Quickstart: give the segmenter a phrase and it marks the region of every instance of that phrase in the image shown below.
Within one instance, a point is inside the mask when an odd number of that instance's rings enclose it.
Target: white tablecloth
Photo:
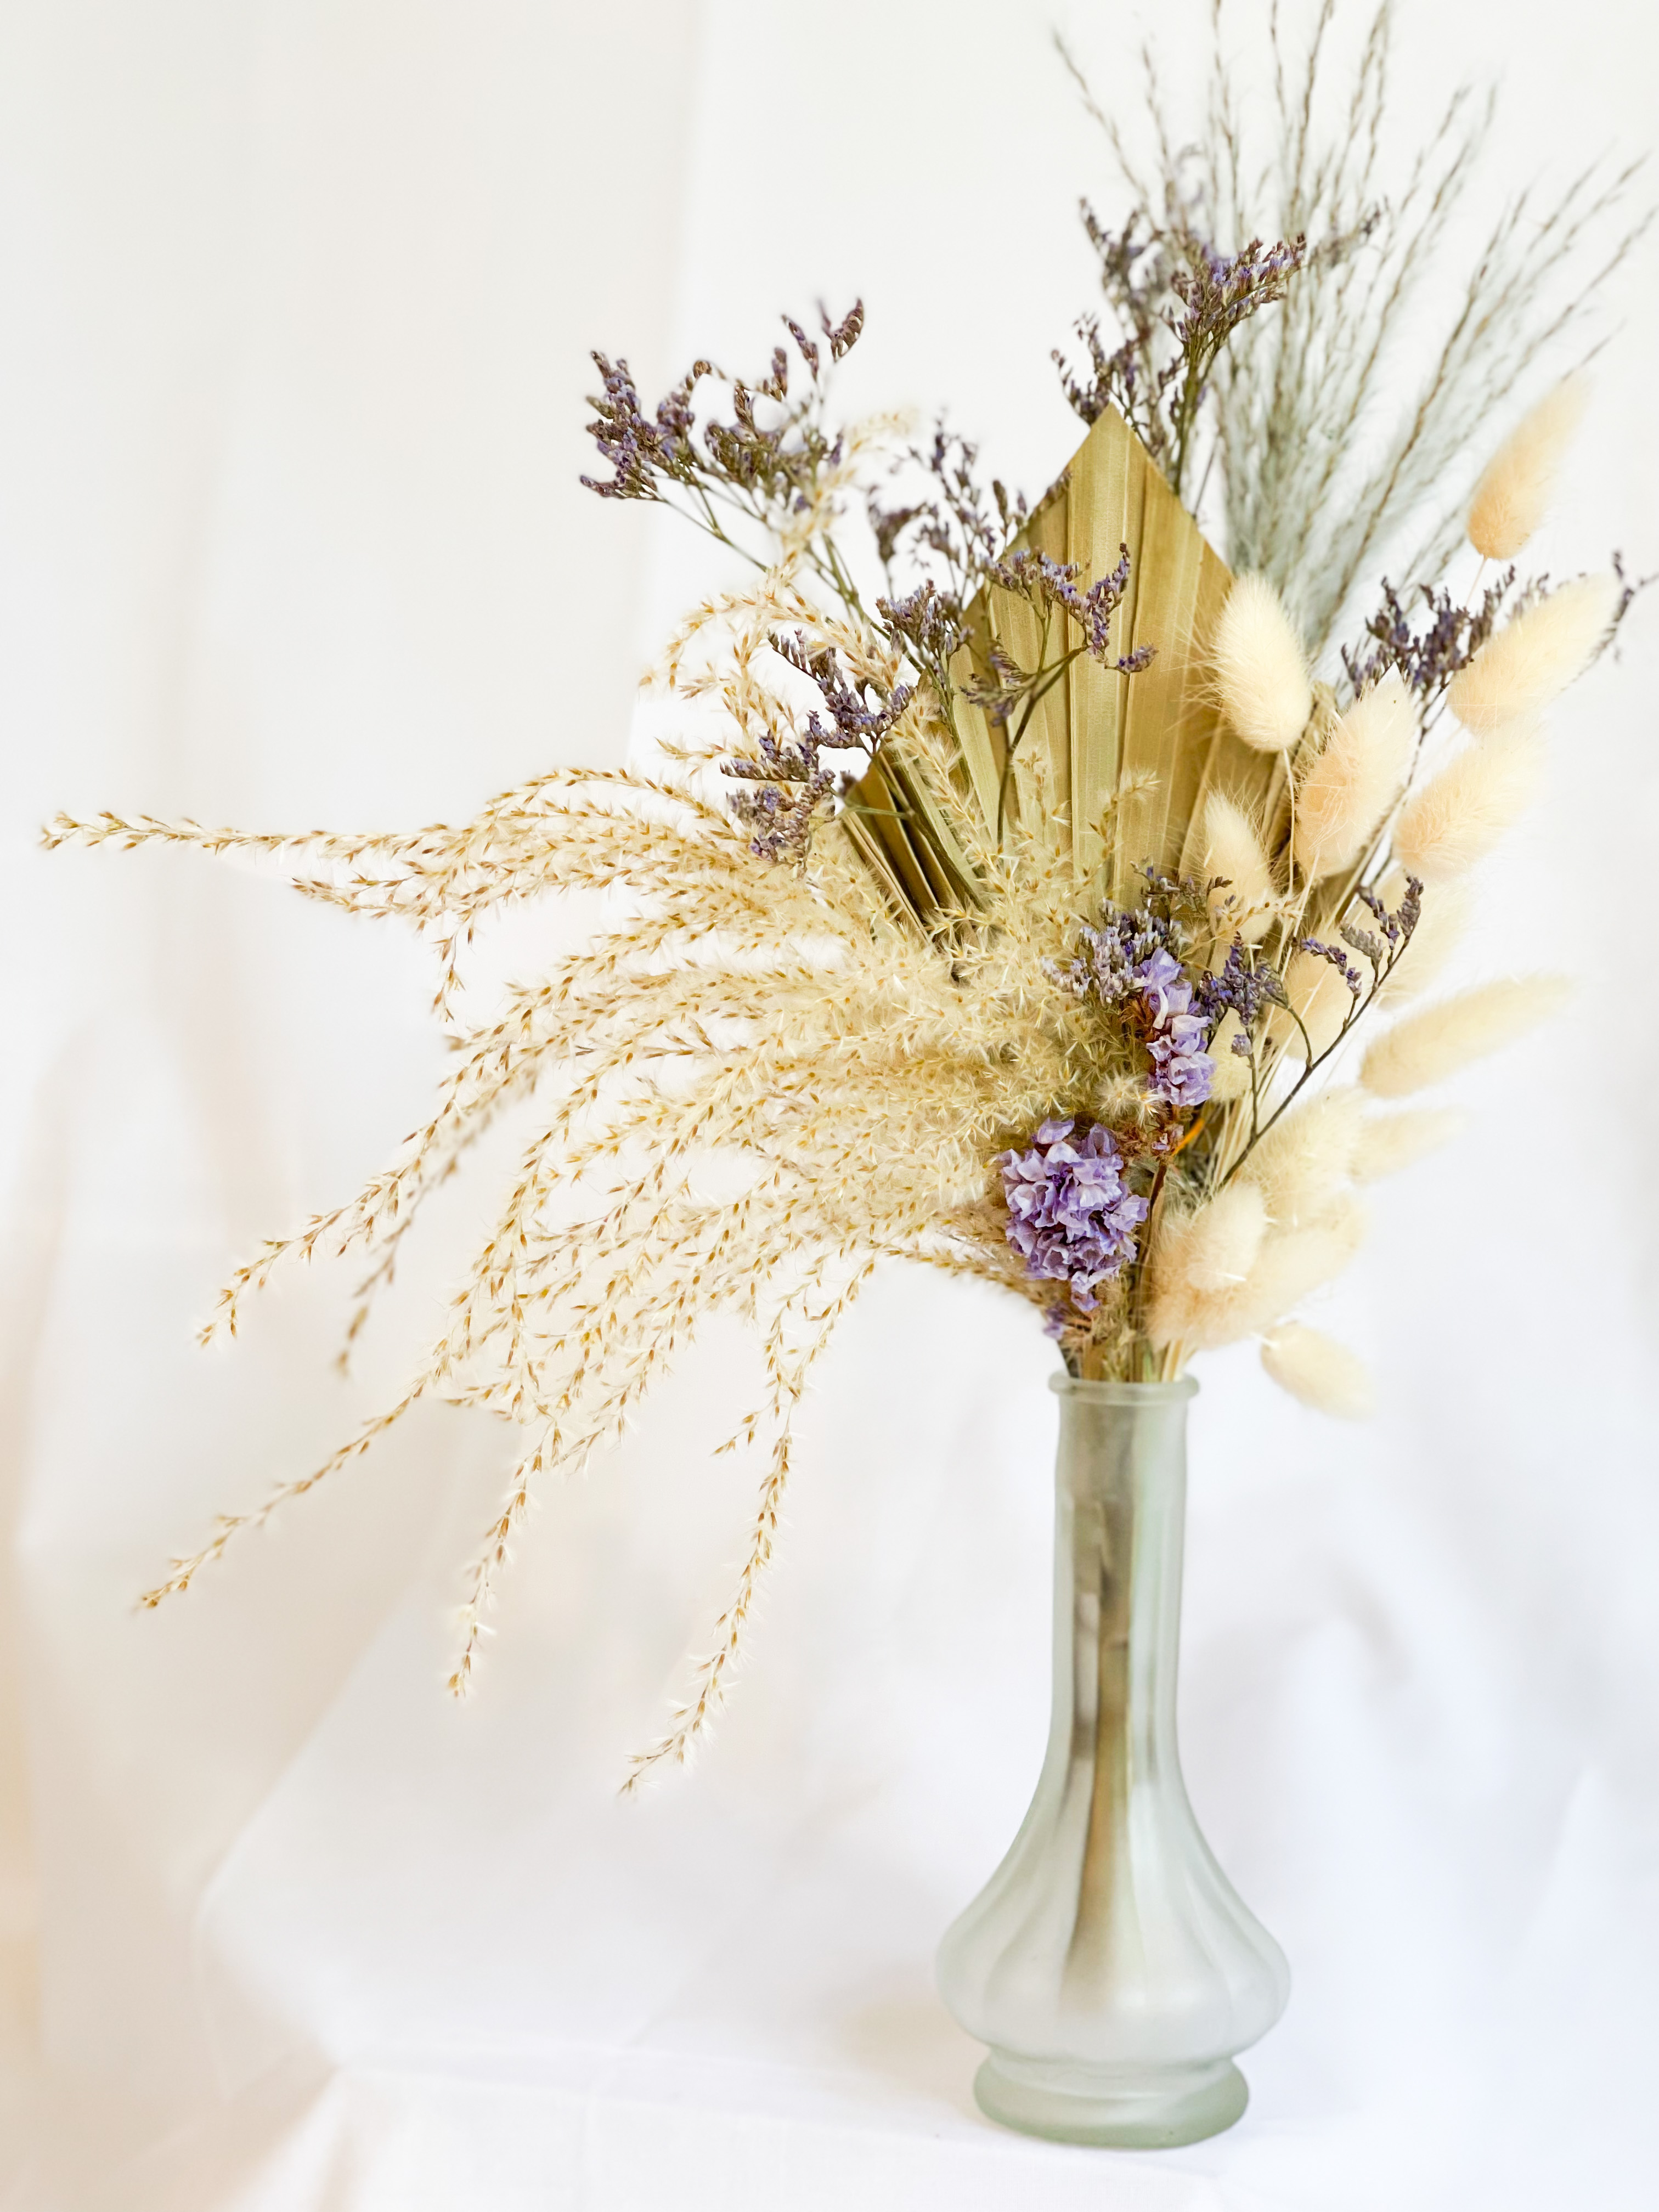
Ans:
[[[1018,1825],[1046,1729],[1052,1408],[1042,1340],[987,1297],[896,1275],[879,1280],[823,1367],[746,1677],[696,1774],[625,1803],[615,1789],[723,1600],[753,1478],[707,1451],[755,1370],[754,1348],[718,1332],[592,1478],[548,1494],[523,1541],[476,1698],[442,1695],[459,1579],[507,1464],[495,1427],[434,1409],[152,1616],[132,1602],[169,1553],[327,1447],[395,1383],[504,1156],[452,1191],[349,1383],[329,1370],[354,1279],[337,1269],[287,1279],[222,1357],[190,1340],[229,1263],[364,1175],[413,1122],[441,1061],[414,946],[295,899],[266,874],[173,854],[39,854],[33,825],[59,804],[295,827],[452,817],[551,761],[623,757],[637,665],[703,571],[686,545],[576,489],[588,343],[627,353],[653,392],[701,348],[740,366],[764,358],[778,309],[868,300],[851,402],[950,403],[997,468],[1036,489],[1076,441],[1046,359],[1090,293],[1074,195],[1109,196],[1105,163],[1046,46],[1047,9],[975,0],[635,6],[37,0],[0,20],[0,615],[8,906],[5,1575],[0,1644],[0,2204],[9,2212],[422,2212],[1072,2206],[1295,2212],[1648,2208],[1659,2192],[1659,1798],[1652,862],[1659,824],[1652,611],[1560,715],[1549,800],[1494,872],[1470,972],[1565,965],[1583,988],[1556,1034],[1508,1057],[1474,1136],[1379,1199],[1377,1231],[1329,1316],[1377,1365],[1385,1410],[1368,1431],[1328,1426],[1273,1393],[1244,1352],[1207,1362],[1196,1413],[1181,1722],[1191,1793],[1223,1863],[1293,1960],[1291,2009],[1247,2064],[1252,2109],[1222,2140],[1158,2156],[1077,2152],[999,2133],[971,2105],[975,2053],[932,1993],[932,1948]],[[1650,139],[1656,33],[1632,9],[1408,5],[1400,83],[1406,120],[1496,53],[1512,77],[1496,173]],[[1653,253],[1644,248],[1548,563],[1658,565]],[[1107,20],[1075,10],[1079,46],[1104,57]]]

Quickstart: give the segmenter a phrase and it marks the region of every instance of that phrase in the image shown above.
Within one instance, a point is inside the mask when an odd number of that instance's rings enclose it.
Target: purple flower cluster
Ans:
[[[1240,1034],[1233,1039],[1232,1050],[1243,1057],[1250,1052],[1250,1038],[1265,1004],[1285,1006],[1287,1002],[1284,985],[1274,969],[1246,957],[1241,939],[1235,939],[1222,969],[1205,975],[1198,988],[1199,1012],[1215,1028],[1229,1012],[1235,1016]]]
[[[1129,998],[1139,987],[1142,970],[1156,956],[1166,951],[1174,932],[1169,919],[1144,908],[1134,910],[1109,910],[1099,929],[1084,924],[1079,932],[1080,951],[1067,965],[1050,961],[1045,969],[1051,978],[1079,999],[1095,998],[1103,1007],[1114,1007]]]
[[[1115,1276],[1135,1251],[1134,1231],[1147,1217],[1148,1202],[1123,1188],[1123,1161],[1109,1131],[1101,1124],[1079,1124],[1068,1118],[1047,1120],[1038,1127],[1030,1149],[998,1155],[1008,1213],[1006,1239],[1024,1258],[1027,1277],[1066,1282],[1074,1305],[1085,1314],[1094,1310],[1097,1287]]]
[[[1365,625],[1372,646],[1368,653],[1352,653],[1342,647],[1344,666],[1357,696],[1373,686],[1392,670],[1424,701],[1434,699],[1482,647],[1495,629],[1500,613],[1518,611],[1526,592],[1511,602],[1517,573],[1513,564],[1485,592],[1478,608],[1465,607],[1454,601],[1449,592],[1419,584],[1416,588],[1425,610],[1420,628],[1414,628],[1406,605],[1386,578],[1382,581],[1382,605]]]
[[[816,813],[825,799],[842,799],[858,780],[914,696],[910,686],[900,684],[872,707],[861,684],[843,676],[833,648],[813,648],[801,631],[775,634],[770,643],[781,659],[812,680],[832,719],[826,726],[815,708],[794,744],[782,744],[767,733],[759,738],[758,756],[723,761],[721,773],[739,781],[728,800],[736,817],[754,832],[750,850],[771,862],[804,857]],[[859,753],[852,765],[830,765],[821,757],[824,750]]]
[[[1091,357],[1091,380],[1081,385],[1057,351],[1054,356],[1070,405],[1091,423],[1112,406],[1120,410],[1179,495],[1199,412],[1208,392],[1215,362],[1236,329],[1260,309],[1283,300],[1291,282],[1310,260],[1305,235],[1265,246],[1256,237],[1235,254],[1222,254],[1205,234],[1206,210],[1196,198],[1187,201],[1172,186],[1162,216],[1139,209],[1121,232],[1109,231],[1084,202],[1083,220],[1099,258],[1102,288],[1124,336],[1119,349],[1109,354],[1095,315],[1085,316],[1076,327]],[[1313,258],[1342,258],[1369,231],[1368,217],[1355,231],[1328,239]]]
[[[1165,949],[1158,949],[1135,970],[1136,984],[1154,1019],[1147,1048],[1154,1066],[1146,1081],[1150,1093],[1183,1110],[1194,1109],[1208,1099],[1215,1066],[1207,1051],[1209,1024],[1202,1014],[1192,1012],[1193,989],[1180,963]]]
[[[1080,629],[1086,651],[1099,663],[1125,674],[1140,673],[1154,659],[1156,648],[1144,644],[1130,654],[1112,658],[1109,642],[1110,623],[1121,605],[1129,580],[1132,562],[1127,544],[1121,544],[1119,562],[1114,570],[1085,585],[1081,564],[1060,562],[1035,549],[1020,549],[990,564],[985,573],[989,581],[1006,591],[1024,598],[1034,608],[1065,614]]]

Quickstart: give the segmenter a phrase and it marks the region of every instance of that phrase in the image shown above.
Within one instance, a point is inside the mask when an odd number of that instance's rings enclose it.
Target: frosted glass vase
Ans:
[[[1289,1996],[1285,1956],[1236,1894],[1203,1839],[1188,1800],[1176,1749],[1176,1694],[1185,1504],[1187,1405],[1197,1385],[1085,1382],[1061,1376],[1056,1503],[1054,1705],[1048,1751],[1030,1812],[1000,1869],[944,1937],[938,1958],[938,1987],[954,2018],[990,2050],[974,2085],[981,2109],[999,2123],[1053,2139],[1137,2148],[1194,2142],[1231,2125],[1245,2110],[1249,2090],[1232,2058],[1275,2023]]]

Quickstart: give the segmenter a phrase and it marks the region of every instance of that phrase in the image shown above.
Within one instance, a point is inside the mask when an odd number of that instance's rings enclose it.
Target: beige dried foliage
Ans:
[[[1479,481],[1470,506],[1468,533],[1471,544],[1487,559],[1510,562],[1533,535],[1543,520],[1566,450],[1583,418],[1588,398],[1588,381],[1581,373],[1565,379],[1538,402],[1500,447]]]
[[[1312,710],[1313,693],[1304,649],[1273,586],[1261,575],[1242,575],[1233,583],[1223,611],[1213,646],[1215,678],[1224,709],[1236,733],[1253,748],[1271,752],[1287,751],[1299,738]]]
[[[1356,702],[1303,774],[1297,793],[1293,849],[1296,861],[1307,876],[1316,878],[1349,868],[1370,844],[1379,824],[1405,782],[1418,735],[1413,699],[1397,673],[1392,672]]]
[[[1133,1117],[1146,1105],[1137,1050],[1052,979],[1097,898],[1062,854],[1011,827],[1001,847],[971,846],[980,902],[951,924],[948,950],[896,916],[842,825],[823,823],[805,869],[758,861],[728,807],[703,795],[714,759],[790,735],[769,635],[781,620],[821,638],[832,627],[778,576],[750,595],[707,607],[675,642],[677,691],[718,701],[726,717],[657,774],[562,770],[501,796],[471,823],[381,838],[264,837],[113,817],[53,825],[54,842],[181,844],[278,857],[305,894],[355,913],[410,921],[437,948],[453,1051],[434,1109],[390,1164],[347,1203],[267,1243],[231,1278],[207,1334],[235,1329],[243,1299],[289,1260],[362,1253],[371,1297],[422,1206],[484,1131],[511,1109],[530,1116],[517,1168],[408,1387],[320,1466],[218,1524],[202,1549],[178,1560],[151,1601],[181,1589],[239,1533],[356,1459],[417,1403],[435,1398],[496,1412],[520,1426],[525,1442],[470,1576],[453,1687],[471,1680],[498,1578],[536,1492],[610,1446],[709,1316],[730,1311],[757,1329],[765,1354],[766,1392],[732,1439],[759,1451],[758,1503],[738,1585],[684,1704],[636,1771],[684,1758],[724,1692],[775,1535],[795,1407],[832,1328],[880,1260],[906,1259],[992,1282],[1040,1309],[1053,1298],[1009,1248],[993,1159],[1057,1111]],[[493,909],[553,890],[626,890],[617,925],[473,1018],[458,968],[471,931]],[[915,786],[942,802],[950,761],[920,701],[887,742]],[[722,1164],[719,1196],[707,1190],[708,1163]]]
[[[1537,796],[1544,774],[1544,750],[1540,737],[1527,727],[1501,732],[1468,747],[1407,801],[1394,830],[1391,849],[1402,866],[1432,888],[1453,882],[1486,857]]]
[[[1333,1279],[1349,1262],[1363,1237],[1366,1224],[1364,1211],[1352,1198],[1343,1195],[1314,1226],[1267,1236],[1245,1281],[1224,1289],[1206,1290],[1191,1279],[1190,1256],[1201,1212],[1170,1223],[1159,1237],[1153,1254],[1147,1329],[1152,1342],[1188,1352],[1224,1346],[1259,1333],[1285,1316],[1310,1294]]]
[[[1211,1099],[1218,1105],[1230,1104],[1244,1097],[1250,1089],[1250,1065],[1249,1058],[1232,1050],[1233,1040],[1240,1035],[1240,1027],[1236,1016],[1229,1012],[1217,1027],[1209,1048],[1215,1066],[1211,1087]]]
[[[1280,906],[1258,827],[1247,811],[1229,795],[1216,790],[1206,799],[1203,820],[1203,871],[1205,880],[1224,878],[1222,887],[1211,894],[1211,907],[1219,931],[1240,934],[1247,944],[1258,944],[1267,933]]]
[[[1419,920],[1409,941],[1393,969],[1380,984],[1374,1003],[1380,1011],[1401,1006],[1437,982],[1462,943],[1468,925],[1473,903],[1468,883],[1455,880],[1434,884],[1425,890]],[[1397,911],[1407,890],[1404,870],[1395,866],[1385,873],[1377,889],[1383,903],[1392,912]]]
[[[1296,1322],[1278,1328],[1263,1340],[1261,1357],[1263,1367],[1273,1382],[1313,1409],[1342,1419],[1358,1419],[1369,1417],[1375,1410],[1375,1390],[1369,1370],[1355,1353],[1322,1332]]]
[[[1390,1099],[1403,1097],[1444,1080],[1469,1063],[1502,1048],[1559,1011],[1571,992],[1565,978],[1540,976],[1502,981],[1474,988],[1400,1019],[1369,1048],[1361,1068],[1360,1081],[1374,1096]]]
[[[1493,635],[1453,678],[1446,692],[1449,708],[1464,726],[1483,736],[1537,716],[1580,674],[1607,637],[1619,603],[1620,584],[1612,574],[1594,574],[1566,583],[1521,611]]]
[[[1301,1030],[1283,1012],[1273,1014],[1269,1024],[1269,1034],[1294,1060],[1305,1060],[1310,1048],[1315,1060],[1334,1048],[1355,1007],[1355,998],[1333,964],[1316,955],[1299,952],[1293,955],[1285,972],[1285,985],[1291,1008],[1301,1024]]]
[[[1366,1117],[1361,1124],[1352,1167],[1353,1180],[1367,1185],[1401,1171],[1458,1135],[1467,1127],[1468,1116],[1459,1109],[1413,1109]]]
[[[1251,1152],[1240,1170],[1240,1177],[1261,1192],[1267,1214],[1276,1229],[1300,1228],[1318,1221],[1328,1212],[1349,1176],[1364,1111],[1358,1092],[1346,1086],[1329,1091],[1281,1115]]]
[[[1237,1181],[1194,1214],[1183,1229],[1179,1266],[1182,1279],[1194,1290],[1204,1294],[1230,1291],[1245,1282],[1258,1259],[1267,1227],[1267,1213],[1260,1188]]]

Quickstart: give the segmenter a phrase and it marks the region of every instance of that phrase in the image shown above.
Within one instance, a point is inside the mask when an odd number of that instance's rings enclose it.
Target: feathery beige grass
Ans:
[[[1607,637],[1619,602],[1619,583],[1611,574],[1594,574],[1567,583],[1523,609],[1483,645],[1471,661],[1453,678],[1446,695],[1450,710],[1466,727],[1483,736],[1540,714],[1580,674]]]
[[[1313,694],[1304,650],[1273,586],[1260,575],[1242,575],[1235,580],[1223,610],[1213,647],[1215,678],[1224,712],[1233,729],[1246,744],[1262,751],[1285,752],[1297,743],[1312,712]]]
[[[1525,728],[1499,732],[1468,746],[1408,800],[1395,828],[1391,848],[1399,864],[1431,887],[1450,884],[1485,858],[1537,797],[1544,776],[1544,751],[1540,737]]]
[[[1367,1418],[1375,1411],[1375,1391],[1369,1371],[1355,1353],[1322,1333],[1302,1324],[1285,1324],[1264,1338],[1261,1354],[1263,1369],[1287,1392],[1316,1410],[1338,1418],[1357,1419]]]
[[[1154,1249],[1147,1327],[1152,1342],[1194,1351],[1221,1346],[1255,1334],[1286,1316],[1304,1298],[1333,1279],[1351,1261],[1364,1233],[1366,1217],[1358,1201],[1344,1195],[1315,1226],[1267,1236],[1249,1272],[1241,1283],[1208,1289],[1193,1275],[1195,1255],[1201,1272],[1207,1243],[1203,1209],[1170,1224]]]
[[[1206,1295],[1229,1292],[1245,1283],[1258,1259],[1269,1224],[1261,1190],[1240,1181],[1222,1192],[1194,1216],[1184,1231],[1182,1266],[1185,1281],[1195,1291]]]
[[[1583,418],[1588,398],[1588,380],[1581,374],[1565,379],[1538,402],[1500,447],[1479,481],[1470,506],[1468,530],[1470,544],[1486,558],[1502,562],[1512,560],[1534,534],[1543,520],[1566,450]]]
[[[1330,1091],[1282,1115],[1252,1151],[1240,1170],[1240,1176],[1260,1191],[1271,1222],[1279,1230],[1310,1226],[1327,1215],[1348,1177],[1361,1126],[1362,1103],[1357,1091],[1346,1087]]]
[[[1204,868],[1206,879],[1223,878],[1224,885],[1212,895],[1212,908],[1221,930],[1234,930],[1249,945],[1261,942],[1281,905],[1257,826],[1244,808],[1224,793],[1214,790],[1206,799],[1203,819]]]
[[[206,1334],[235,1330],[244,1299],[290,1260],[362,1252],[376,1285],[426,1199],[503,1113],[526,1117],[518,1166],[407,1388],[321,1465],[219,1523],[203,1548],[178,1560],[151,1601],[185,1588],[234,1535],[350,1463],[423,1399],[482,1407],[518,1424],[525,1440],[470,1576],[453,1687],[469,1684],[498,1578],[536,1489],[584,1468],[611,1443],[712,1314],[732,1312],[758,1331],[766,1361],[765,1399],[738,1424],[732,1443],[758,1451],[758,1499],[748,1556],[690,1698],[635,1771],[684,1757],[725,1691],[775,1538],[797,1406],[830,1331],[880,1261],[902,1258],[988,1281],[1042,1310],[1053,1286],[1029,1279],[1007,1241],[993,1159],[1052,1115],[1110,1113],[1119,1127],[1146,1109],[1140,1066],[1127,1042],[1052,979],[1099,896],[1046,841],[1011,826],[997,847],[958,809],[956,826],[977,889],[949,923],[947,948],[896,915],[841,822],[823,824],[806,870],[757,860],[729,809],[702,795],[714,761],[792,733],[770,634],[781,620],[854,647],[781,578],[727,600],[677,641],[680,691],[718,700],[726,717],[656,775],[564,770],[502,795],[469,823],[384,837],[257,836],[112,817],[52,826],[54,842],[184,844],[278,857],[305,894],[356,914],[410,921],[435,945],[453,1052],[434,1109],[390,1165],[349,1202],[267,1243],[231,1278]],[[627,889],[626,918],[486,1015],[471,1019],[459,966],[471,930],[491,909],[553,890]],[[912,788],[947,806],[951,753],[921,698],[888,741]],[[1023,769],[1023,811],[1042,826],[1040,768]],[[741,1173],[734,1194],[706,1194],[708,1162]]]
[[[1370,843],[1380,821],[1405,781],[1419,732],[1413,700],[1398,674],[1392,672],[1351,708],[1301,778],[1297,799],[1293,849],[1297,863],[1310,878],[1348,869]]]
[[[1374,1096],[1392,1100],[1443,1081],[1468,1064],[1504,1047],[1559,1012],[1570,994],[1570,985],[1563,978],[1541,976],[1498,981],[1471,989],[1402,1018],[1370,1046],[1362,1065],[1360,1081]]]
[[[1367,1116],[1360,1125],[1351,1170],[1354,1181],[1367,1185],[1401,1171],[1458,1136],[1468,1125],[1468,1116],[1459,1109],[1447,1108],[1408,1109]]]

